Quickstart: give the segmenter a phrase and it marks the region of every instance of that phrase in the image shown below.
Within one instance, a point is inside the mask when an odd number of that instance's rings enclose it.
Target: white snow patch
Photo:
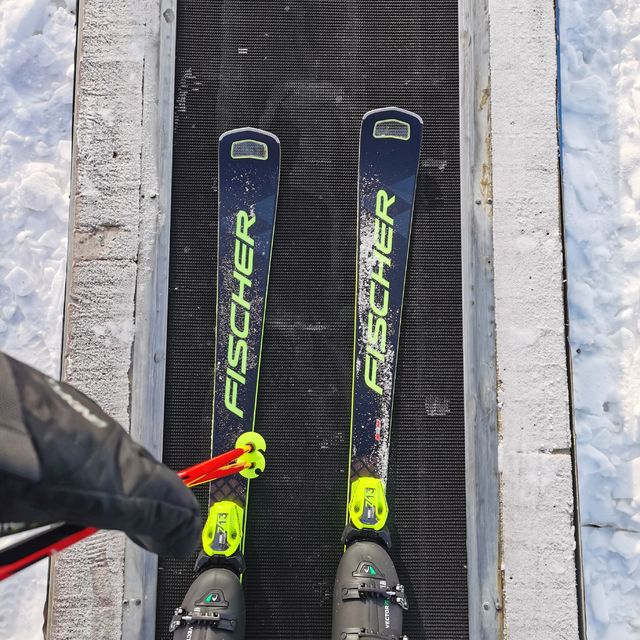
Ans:
[[[638,606],[640,599],[640,570],[639,566],[640,550],[640,534],[620,531],[615,532],[608,528],[601,529],[589,527],[583,527],[583,550],[589,561],[585,567],[585,578],[590,586],[588,594],[588,640],[624,640],[638,637],[640,630],[640,610]]]
[[[0,637],[7,640],[36,640],[43,637],[44,611],[46,600],[48,577],[48,560],[43,560],[0,582]]]
[[[0,349],[52,375],[59,374],[68,219],[71,148],[71,118],[75,40],[75,2],[55,0],[1,0],[0,5],[0,229],[0,305],[2,324],[0,328]]]
[[[35,284],[29,273],[19,266],[16,266],[5,276],[4,281],[9,288],[16,296],[21,297],[29,295],[35,289]]]
[[[75,41],[75,0],[0,0],[0,349],[55,377],[60,373],[63,302],[67,251],[73,85]],[[48,561],[44,560],[0,583],[0,637],[7,640],[35,640],[42,638],[48,578]]]
[[[629,640],[640,637],[640,450],[640,187],[640,8],[628,0],[560,0],[560,44],[564,202],[569,309],[573,372],[588,640]]]
[[[45,212],[52,208],[56,201],[62,194],[56,182],[48,173],[36,170],[28,174],[20,183],[18,197],[19,203],[32,210],[36,211]],[[44,150],[41,155],[45,154]]]

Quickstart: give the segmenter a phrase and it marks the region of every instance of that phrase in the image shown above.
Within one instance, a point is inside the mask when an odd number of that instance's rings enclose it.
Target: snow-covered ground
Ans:
[[[564,207],[571,344],[572,351],[582,535],[589,640],[628,640],[640,638],[640,6],[635,0],[559,0]]]
[[[61,357],[63,304],[67,250],[75,32],[75,0],[0,0],[0,349],[54,376],[59,376]],[[46,598],[48,561],[43,561],[0,584],[0,637],[7,640],[36,640],[43,637],[43,610]]]
[[[71,146],[71,124],[75,39],[75,0],[1,0],[0,5],[0,229],[0,348],[52,375],[59,375],[68,219]]]

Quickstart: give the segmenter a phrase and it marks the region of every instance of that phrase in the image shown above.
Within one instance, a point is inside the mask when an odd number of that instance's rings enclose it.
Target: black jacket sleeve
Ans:
[[[198,500],[172,471],[156,460],[93,402],[67,384],[56,381],[5,355],[0,354],[0,521],[48,523],[62,521],[101,528],[122,530],[141,546],[158,553],[187,554],[195,549],[200,528]]]

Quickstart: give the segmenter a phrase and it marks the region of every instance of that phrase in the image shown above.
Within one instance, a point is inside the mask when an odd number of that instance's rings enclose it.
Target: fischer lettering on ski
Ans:
[[[234,268],[233,275],[236,285],[236,290],[231,297],[230,312],[230,330],[228,338],[227,355],[227,363],[224,400],[226,408],[241,419],[244,415],[244,409],[238,406],[238,386],[246,384],[246,378],[248,355],[248,345],[247,340],[249,336],[251,316],[251,293],[254,252],[254,241],[249,232],[257,219],[241,209],[236,216],[234,251]]]
[[[395,202],[395,196],[390,196],[383,188],[376,193],[375,226],[375,237],[373,251],[376,264],[371,274],[369,289],[369,303],[370,307],[367,322],[367,341],[365,361],[365,379],[367,386],[380,396],[384,392],[377,379],[379,366],[383,366],[386,354],[387,334],[387,317],[389,310],[389,291],[390,283],[385,274],[386,267],[391,267],[391,254],[393,246],[393,220],[389,215],[388,210]]]

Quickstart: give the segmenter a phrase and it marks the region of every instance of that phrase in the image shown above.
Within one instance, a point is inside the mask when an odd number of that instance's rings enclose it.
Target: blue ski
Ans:
[[[398,108],[386,108],[367,112],[361,124],[358,195],[358,235],[350,460],[346,523],[343,538],[346,548],[338,567],[334,586],[332,640],[402,640],[403,611],[409,606],[388,549],[391,545],[387,522],[389,512],[386,494],[394,388],[406,271],[421,144],[422,120],[415,114]]]
[[[212,457],[246,443],[252,444],[254,425],[264,320],[278,192],[280,164],[280,145],[276,136],[260,129],[242,128],[223,133],[219,141],[219,164],[218,259],[215,370],[212,436]],[[259,464],[251,470],[210,483],[209,517],[203,532],[203,550],[209,556],[230,557],[243,549],[248,481],[262,470]],[[262,439],[255,445],[261,450],[265,449]]]
[[[243,555],[249,482],[264,469],[264,440],[254,429],[262,341],[280,171],[280,145],[277,137],[259,129],[243,128],[226,132],[219,139],[219,158],[218,257],[215,368],[211,450],[212,457],[231,450],[242,452],[236,461],[223,469],[232,474],[210,483],[209,515],[202,534],[202,549],[196,564],[197,576],[174,615],[170,628],[175,640],[233,639],[244,640],[246,613],[241,579],[245,566]]]

